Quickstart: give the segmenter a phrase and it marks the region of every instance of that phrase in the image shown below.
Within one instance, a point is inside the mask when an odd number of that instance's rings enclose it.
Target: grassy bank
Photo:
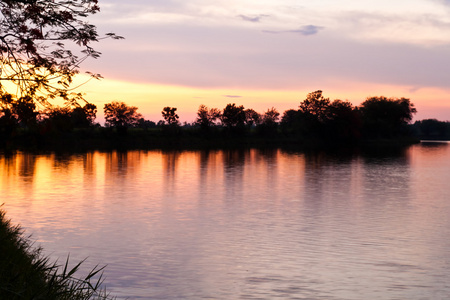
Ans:
[[[81,263],[79,263],[70,269],[68,259],[64,265],[59,266],[55,263],[51,263],[48,258],[43,256],[40,248],[34,247],[29,238],[24,237],[24,233],[20,226],[11,224],[10,220],[6,219],[4,210],[0,208],[0,300],[63,300],[112,299],[101,286],[102,280],[102,268],[96,268],[83,278],[78,278],[76,275]]]

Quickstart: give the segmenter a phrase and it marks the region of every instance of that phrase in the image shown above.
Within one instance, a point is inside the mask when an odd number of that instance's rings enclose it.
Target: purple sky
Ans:
[[[450,119],[450,71],[450,1],[439,0],[355,1],[320,0],[316,1],[272,0],[250,1],[191,0],[187,1],[165,0],[152,1],[136,0],[100,0],[102,11],[90,20],[103,33],[111,31],[123,36],[125,40],[103,40],[97,47],[103,54],[100,59],[86,62],[82,67],[100,73],[108,79],[148,85],[154,84],[207,90],[216,89],[269,91],[299,90],[299,101],[305,96],[302,92],[320,89],[342,98],[351,98],[357,89],[364,96],[382,95],[390,97],[407,97],[417,104],[419,111],[437,111],[441,113],[440,118]],[[348,84],[348,93],[341,89],[342,81]]]

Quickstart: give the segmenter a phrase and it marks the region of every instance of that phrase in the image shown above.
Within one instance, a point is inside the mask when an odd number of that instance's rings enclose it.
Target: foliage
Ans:
[[[372,97],[368,98],[361,104],[360,109],[361,114],[364,121],[364,130],[366,135],[372,137],[392,137],[401,134],[406,125],[412,120],[414,114],[417,112],[410,100],[406,98],[387,98],[382,96],[380,97]]]
[[[361,136],[361,131],[362,123],[360,117],[357,110],[350,102],[346,101],[339,100],[335,100],[331,102],[327,109],[327,118],[325,124],[326,128],[325,131],[327,134],[329,139],[337,140],[346,142],[350,141],[354,141],[358,140]]]
[[[93,125],[96,118],[97,110],[97,109],[96,105],[90,103],[86,103],[83,107],[79,106],[73,109],[71,113],[72,122],[75,128],[87,128]]]
[[[179,120],[178,122],[179,117],[176,113],[177,108],[173,107],[164,107],[162,111],[163,112],[161,112],[166,124],[172,126],[178,126],[179,124]]]
[[[6,93],[9,81],[18,89],[18,99],[27,96],[47,108],[51,106],[49,100],[57,98],[61,98],[70,104],[84,100],[81,94],[73,93],[71,86],[74,77],[79,71],[80,64],[89,57],[98,58],[101,54],[90,45],[100,39],[95,26],[85,21],[87,17],[99,11],[98,0],[2,0],[0,4],[0,44],[1,58],[0,91]],[[112,33],[108,33],[106,37],[121,38]],[[100,74],[90,74],[95,78],[101,78]],[[78,52],[73,51],[78,48]]]
[[[46,111],[46,116],[42,124],[45,132],[51,134],[68,133],[74,129],[71,118],[71,109],[66,107],[55,107],[57,108],[50,109]]]
[[[105,125],[109,127],[124,128],[132,127],[136,125],[141,117],[142,117],[137,111],[138,108],[133,106],[129,106],[122,102],[113,101],[104,105]]]
[[[216,124],[216,121],[220,119],[221,115],[221,114],[220,110],[216,108],[212,108],[210,109],[206,106],[202,104],[199,108],[197,112],[197,118],[195,122],[195,124],[200,126],[203,130],[207,130],[208,129],[212,126]]]
[[[301,117],[300,117],[303,113],[298,110],[293,109],[289,109],[289,110],[284,111],[283,115],[282,115],[280,124],[281,124],[282,129],[288,130],[286,129],[292,129],[298,127],[298,122]]]
[[[306,99],[302,102],[301,102],[299,107],[301,112],[311,115],[320,122],[326,121],[327,116],[328,108],[330,104],[329,98],[323,97],[321,89],[316,91],[308,94]]]
[[[139,128],[147,129],[150,128],[154,128],[156,127],[156,123],[152,121],[144,119],[145,118],[140,118],[137,122],[136,127]]]
[[[68,133],[72,132],[76,128],[89,128],[94,125],[94,121],[96,117],[97,108],[95,105],[87,103],[84,107],[77,107],[72,109],[68,107],[56,107],[52,109],[48,109],[42,117],[42,120],[40,124],[41,132],[45,132],[46,134],[57,135],[64,133]]]
[[[422,139],[450,139],[450,122],[439,121],[436,119],[426,119],[414,122],[413,128],[418,136]]]
[[[59,266],[55,263],[51,265],[48,258],[42,256],[40,248],[32,248],[32,244],[28,240],[23,238],[23,230],[18,226],[13,226],[10,221],[5,218],[5,212],[0,209],[0,259],[0,299],[17,300],[33,299],[40,300],[70,300],[111,299],[101,285],[103,281],[102,276],[102,272],[103,268],[96,267],[92,270],[83,278],[77,278],[75,275],[80,268],[82,261],[69,269],[69,258],[63,266]]]
[[[276,108],[272,107],[265,112],[262,118],[262,123],[268,125],[272,125],[277,123],[279,118],[280,113],[278,112]]]
[[[260,117],[260,121],[256,128],[259,135],[268,136],[273,136],[277,134],[278,126],[278,122],[280,114],[274,107],[273,107],[269,109]]]
[[[0,90],[0,117],[10,118],[12,122],[20,126],[25,127],[30,127],[36,125],[38,113],[36,110],[36,106],[31,97],[27,96],[24,96],[17,99],[13,95],[6,93],[2,93]]]
[[[243,105],[238,106],[237,107],[235,103],[231,104],[227,104],[227,105],[223,110],[222,114],[221,119],[223,125],[229,128],[236,127],[242,127],[245,123],[246,119],[246,115],[244,107]]]
[[[245,109],[245,121],[247,125],[251,127],[252,126],[260,124],[261,120],[261,115],[254,110],[252,109]]]
[[[434,137],[448,136],[448,134],[436,133],[439,126],[439,132],[447,132],[445,128],[430,121],[416,126],[408,125],[416,111],[413,104],[407,98],[397,98],[375,97],[369,98],[359,106],[354,106],[348,101],[339,100],[329,101],[320,90],[308,94],[305,100],[301,102],[298,109],[289,109],[282,114],[280,123],[280,113],[273,107],[261,114],[252,109],[245,109],[243,105],[229,104],[221,111],[200,104],[195,124],[186,123],[180,128],[179,117],[174,107],[164,107],[161,113],[164,119],[157,124],[142,117],[137,111],[137,107],[130,107],[122,102],[112,102],[104,106],[106,127],[114,127],[118,130],[103,130],[99,124],[94,125],[96,106],[88,103],[83,107],[59,107],[47,110],[45,115],[35,113],[33,103],[30,99],[25,97],[20,101],[15,100],[12,95],[2,94],[0,113],[0,144],[4,146],[18,138],[24,139],[28,138],[25,122],[35,119],[38,131],[43,136],[36,136],[35,140],[42,141],[46,134],[68,139],[98,138],[107,140],[115,136],[113,132],[126,133],[129,127],[147,129],[132,131],[142,137],[149,135],[150,144],[156,145],[160,142],[154,139],[172,137],[171,145],[177,144],[181,139],[190,137],[205,138],[209,140],[227,138],[231,136],[245,139],[254,137],[262,141],[261,137],[292,143],[306,143],[317,145],[355,144],[365,140],[392,139],[402,137],[411,137],[413,130],[422,137],[424,130],[433,130]],[[91,128],[88,130],[74,130],[77,128]],[[203,130],[192,129],[193,125]],[[125,137],[120,138],[125,141]]]

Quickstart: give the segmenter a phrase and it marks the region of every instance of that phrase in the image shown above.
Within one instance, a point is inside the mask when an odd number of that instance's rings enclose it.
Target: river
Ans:
[[[0,189],[3,208],[14,223],[21,225],[51,259],[64,263],[69,254],[73,264],[87,258],[83,268],[89,269],[98,264],[105,265],[105,288],[120,299],[325,299],[333,300],[370,299],[447,299],[450,291],[450,144],[435,142],[420,144],[392,152],[378,150],[335,154],[325,153],[309,154],[281,149],[259,150],[163,151],[143,151],[33,154],[22,152],[0,156]]]

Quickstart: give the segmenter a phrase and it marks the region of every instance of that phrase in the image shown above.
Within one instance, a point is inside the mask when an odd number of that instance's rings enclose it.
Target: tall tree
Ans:
[[[138,108],[133,106],[129,106],[122,102],[113,101],[113,102],[104,105],[105,122],[106,126],[115,127],[121,130],[124,130],[129,127],[135,126],[138,122],[138,120],[142,117],[137,111]]]
[[[277,123],[280,115],[276,108],[272,107],[265,112],[262,118],[263,125],[264,124],[269,125],[273,125]]]
[[[173,107],[164,107],[161,113],[166,123],[171,126],[175,126],[179,125],[179,120],[178,122],[179,117],[176,113],[177,108]]]
[[[368,98],[361,104],[360,109],[364,125],[365,134],[370,137],[379,137],[383,138],[396,136],[403,133],[406,124],[410,122],[417,111],[413,104],[406,98],[387,98],[383,96],[378,97],[372,97]]]
[[[249,126],[258,125],[261,121],[261,115],[258,113],[253,109],[249,108],[250,109],[245,109],[245,123]]]
[[[321,89],[316,91],[308,94],[306,99],[302,102],[301,102],[299,107],[301,112],[314,116],[318,121],[322,122],[326,120],[327,116],[328,108],[330,104],[329,98],[325,98],[322,94]]]
[[[238,106],[237,107],[235,103],[231,104],[227,104],[227,105],[223,110],[221,118],[223,125],[229,128],[236,127],[242,127],[245,123],[246,119],[246,115],[244,107],[243,105]]]
[[[80,64],[89,57],[98,58],[101,54],[90,45],[100,39],[95,26],[86,21],[87,17],[99,11],[98,0],[1,0],[0,5],[0,91],[5,92],[12,86],[18,91],[18,98],[28,96],[45,107],[50,107],[50,99],[61,98],[69,104],[82,100],[82,95],[73,92],[72,84],[73,78],[79,71]],[[113,33],[109,33],[104,37],[121,38]],[[101,78],[99,74],[88,73],[95,78]]]
[[[199,108],[197,112],[197,118],[195,123],[200,126],[203,130],[207,130],[208,129],[215,124],[216,121],[220,118],[221,114],[220,110],[216,108],[212,108],[210,109],[206,106],[202,104]]]

